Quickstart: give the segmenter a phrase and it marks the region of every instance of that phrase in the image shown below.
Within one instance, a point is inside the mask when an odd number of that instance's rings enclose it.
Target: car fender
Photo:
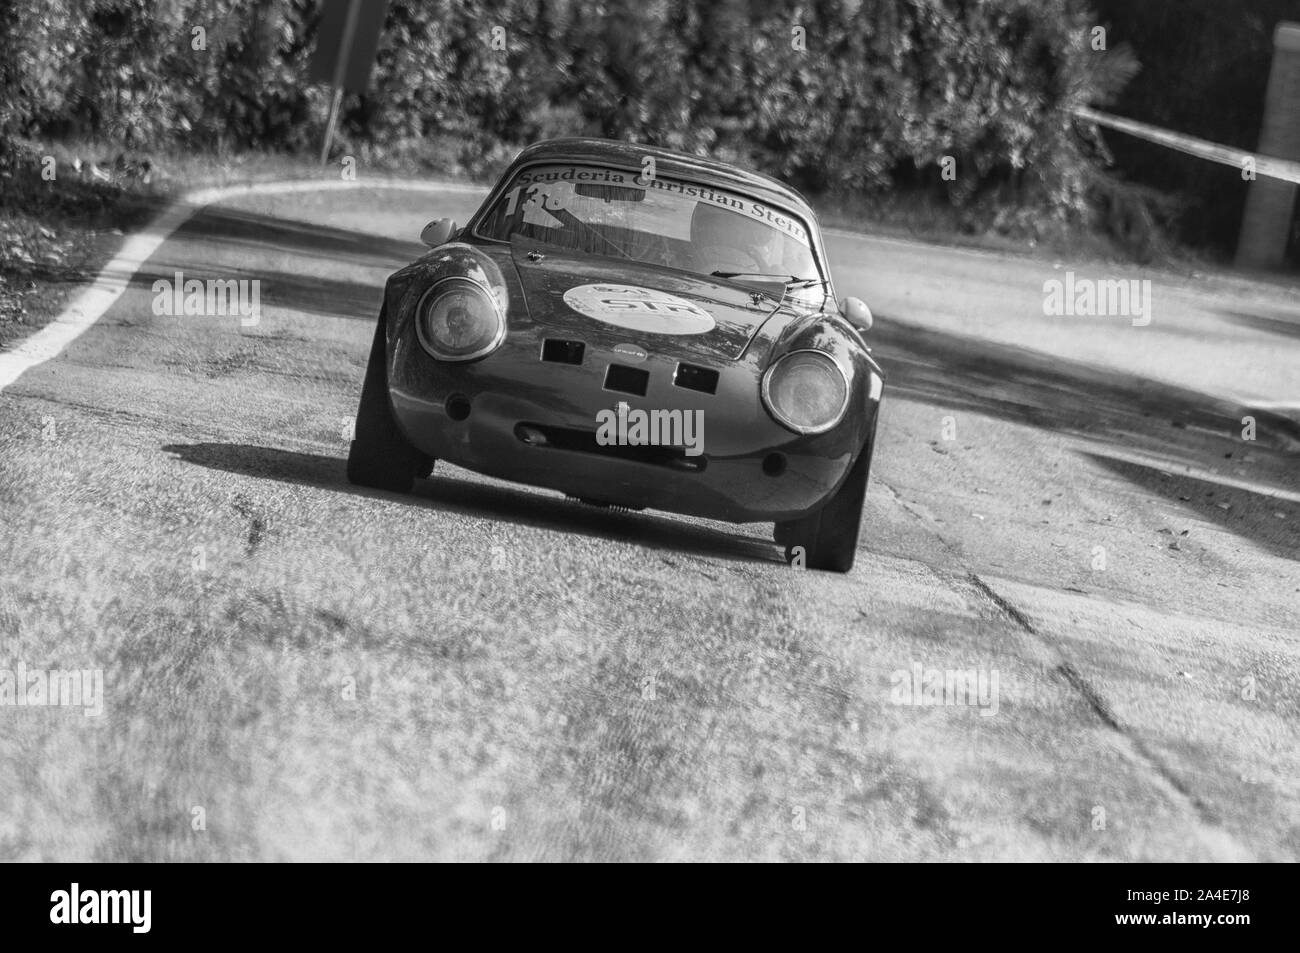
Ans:
[[[385,289],[385,303],[390,317],[388,331],[388,353],[391,362],[394,344],[405,336],[407,340],[414,340],[413,335],[406,336],[415,317],[420,297],[438,282],[450,278],[465,278],[483,287],[493,295],[508,324],[510,304],[518,291],[513,292],[506,274],[494,259],[481,249],[464,243],[451,242],[433,249],[415,261],[390,276]]]
[[[821,351],[837,363],[849,383],[849,405],[839,426],[852,429],[852,444],[861,449],[868,443],[873,432],[883,390],[884,373],[874,359],[857,330],[839,315],[831,312],[809,314],[788,324],[782,329],[770,351],[768,368],[792,351],[807,350]]]

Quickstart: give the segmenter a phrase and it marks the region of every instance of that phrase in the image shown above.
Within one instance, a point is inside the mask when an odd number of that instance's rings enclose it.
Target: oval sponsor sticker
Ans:
[[[580,314],[619,327],[642,332],[662,334],[704,334],[716,327],[713,317],[702,308],[684,299],[668,293],[639,287],[607,284],[590,284],[569,289],[564,295],[565,303]]]
[[[614,346],[612,351],[622,359],[638,363],[645,361],[648,357],[648,353],[644,349],[632,344],[621,343]]]

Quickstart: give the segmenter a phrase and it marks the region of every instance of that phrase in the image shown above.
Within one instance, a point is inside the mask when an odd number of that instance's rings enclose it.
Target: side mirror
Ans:
[[[436,247],[447,242],[458,229],[458,224],[451,218],[442,218],[431,222],[425,226],[421,233],[421,240],[430,247]]]
[[[856,328],[864,332],[871,329],[873,322],[872,313],[864,301],[856,297],[845,297],[840,303],[841,314]]]

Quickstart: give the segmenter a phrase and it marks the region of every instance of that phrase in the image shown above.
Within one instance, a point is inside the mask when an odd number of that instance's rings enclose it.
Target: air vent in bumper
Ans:
[[[691,472],[703,472],[707,466],[707,457],[703,455],[687,456],[684,448],[658,445],[607,445],[599,443],[594,432],[532,423],[518,423],[514,430],[516,439],[531,446],[580,452]]]
[[[649,371],[615,364],[611,364],[608,369],[604,384],[605,389],[644,397],[647,391],[649,379]]]
[[[716,393],[719,377],[719,371],[683,363],[678,366],[674,379],[675,386],[710,394]]]
[[[580,341],[553,339],[544,339],[541,357],[541,361],[578,365],[582,364],[586,345]]]

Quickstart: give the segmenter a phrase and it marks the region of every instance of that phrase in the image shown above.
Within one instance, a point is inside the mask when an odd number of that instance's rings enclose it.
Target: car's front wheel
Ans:
[[[409,493],[416,477],[426,477],[432,473],[434,459],[411,446],[399,429],[392,412],[387,379],[385,347],[386,327],[386,311],[381,311],[368,361],[354,433],[347,464],[347,477],[352,484],[399,493]]]
[[[874,440],[870,440],[861,450],[843,485],[825,505],[815,512],[794,520],[778,522],[775,527],[774,540],[784,546],[787,563],[805,568],[847,573],[854,565]]]

